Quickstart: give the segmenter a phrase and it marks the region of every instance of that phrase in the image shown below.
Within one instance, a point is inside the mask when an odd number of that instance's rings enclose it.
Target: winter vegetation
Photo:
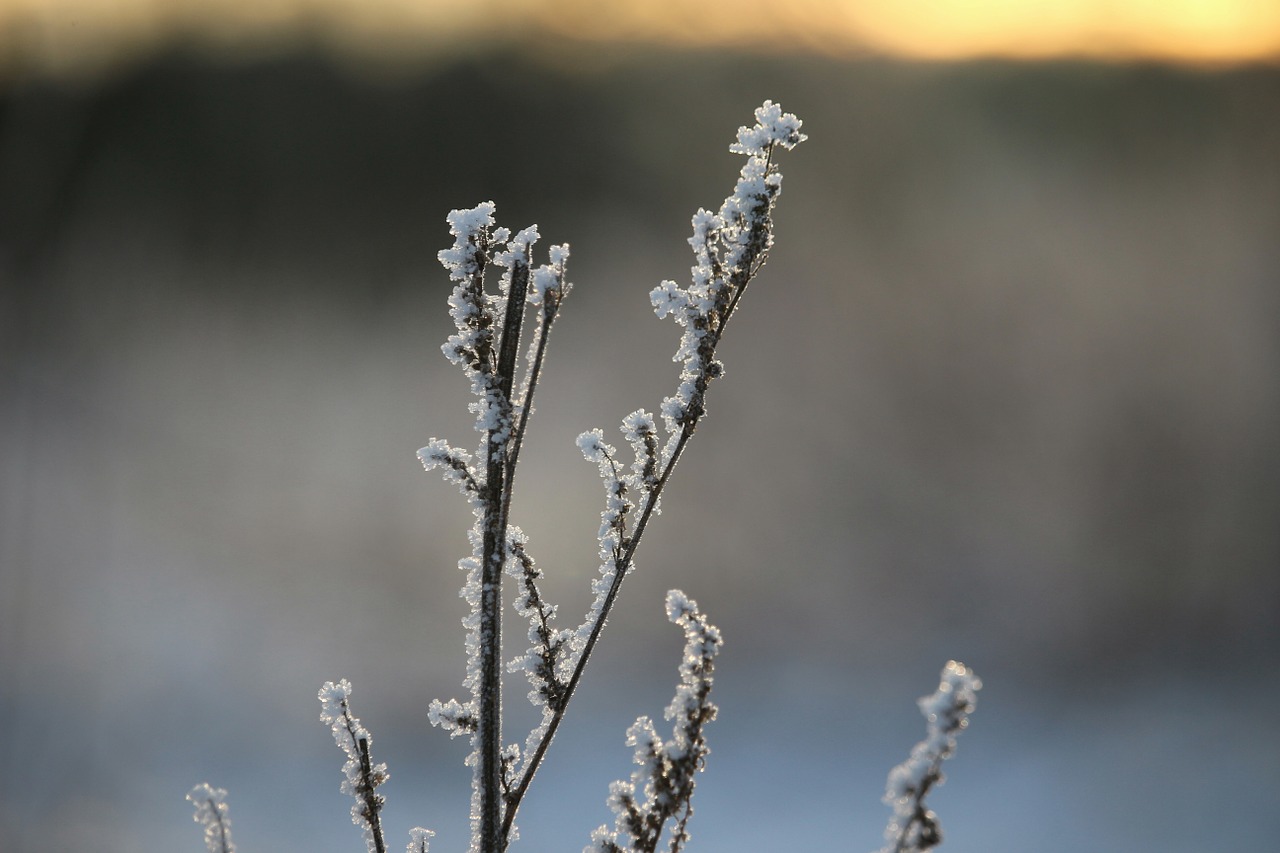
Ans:
[[[773,212],[783,184],[776,157],[807,139],[796,116],[765,100],[750,127],[741,127],[729,151],[746,158],[733,191],[716,211],[700,210],[692,218],[694,263],[688,285],[665,280],[649,293],[653,311],[683,329],[673,360],[682,365],[677,387],[654,414],[640,408],[622,419],[623,451],[608,442],[600,428],[584,432],[576,441],[585,459],[597,467],[605,493],[598,538],[599,567],[586,615],[566,624],[539,588],[543,575],[532,555],[530,539],[511,519],[513,486],[552,327],[572,287],[567,277],[568,244],[551,245],[545,263],[534,267],[533,249],[541,236],[534,225],[515,232],[498,225],[492,201],[447,215],[454,244],[437,255],[454,285],[447,304],[456,329],[441,349],[450,362],[461,368],[471,387],[479,445],[473,452],[433,437],[418,453],[420,462],[458,487],[474,514],[470,554],[459,562],[470,612],[464,620],[467,663],[463,697],[429,703],[430,723],[471,742],[466,764],[472,768],[471,851],[502,853],[518,838],[517,815],[571,703],[650,522],[661,510],[661,496],[705,413],[708,388],[725,373],[716,351],[746,289],[764,266],[773,240]],[[625,735],[636,765],[629,780],[613,782],[606,797],[616,820],[591,832],[586,852],[680,851],[688,843],[695,780],[709,753],[705,730],[718,711],[709,698],[722,636],[688,595],[672,589],[666,597],[666,616],[685,636],[676,692],[665,712],[669,735],[642,715]],[[937,692],[918,703],[927,721],[927,737],[890,773],[885,801],[892,809],[884,851],[926,851],[942,841],[937,819],[924,805],[972,712],[980,682],[966,666],[948,662]],[[351,710],[352,685],[345,678],[320,688],[321,717],[344,755],[342,791],[354,798],[350,813],[370,853],[388,850],[380,814],[388,768],[372,758],[373,737]],[[225,791],[201,783],[188,794],[210,853],[234,853]],[[503,676],[523,675],[540,721],[521,738],[509,739],[503,728]],[[511,657],[504,650],[504,601],[527,623],[527,648]],[[427,853],[431,830],[409,829],[408,853]]]

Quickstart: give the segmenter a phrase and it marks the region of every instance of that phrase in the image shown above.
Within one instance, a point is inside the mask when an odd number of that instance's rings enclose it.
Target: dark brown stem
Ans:
[[[480,601],[480,673],[478,721],[480,837],[482,853],[498,853],[503,849],[502,812],[504,797],[502,788],[501,679],[501,592],[503,569],[506,558],[510,495],[507,452],[511,438],[512,390],[529,277],[528,261],[513,266],[496,370],[496,376],[502,412],[496,429],[490,430],[486,443],[485,517],[483,523],[483,544]]]
[[[362,788],[361,793],[365,807],[365,816],[371,830],[375,843],[376,853],[386,853],[386,849],[379,814],[382,803],[375,790],[376,784],[373,775],[368,742],[367,738],[361,738],[358,742],[360,757]]]

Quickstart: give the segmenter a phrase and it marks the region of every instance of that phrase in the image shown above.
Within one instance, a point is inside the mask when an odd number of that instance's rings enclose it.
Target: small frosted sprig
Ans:
[[[420,827],[416,827],[410,830],[410,841],[406,848],[406,853],[429,853],[429,839],[433,837],[435,833],[431,830]]]
[[[368,853],[386,853],[379,814],[385,800],[375,789],[390,777],[385,764],[372,765],[370,754],[371,735],[351,712],[349,701],[352,686],[345,678],[338,682],[326,682],[319,691],[318,697],[322,707],[320,720],[330,727],[336,743],[348,757],[343,767],[344,780],[341,787],[343,793],[353,796],[356,801],[351,810],[353,823],[362,827]]]
[[[930,789],[946,781],[941,769],[942,762],[954,755],[957,735],[967,727],[969,716],[976,707],[976,694],[982,683],[972,671],[959,662],[949,661],[943,669],[939,689],[933,694],[917,701],[927,723],[927,737],[913,748],[909,758],[889,773],[884,800],[894,811],[885,831],[886,845],[880,853],[917,853],[936,847],[943,839],[935,814],[925,807],[924,800]]]
[[[631,499],[626,476],[622,474],[616,461],[617,450],[605,441],[601,429],[595,429],[582,433],[576,441],[586,460],[597,464],[606,493],[605,506],[601,513],[601,522],[598,534],[599,574],[593,582],[594,601],[585,619],[574,634],[574,652],[581,652],[596,626],[602,618],[609,597],[616,588],[616,580],[624,550],[628,544],[627,531],[627,519],[636,506]]]
[[[495,301],[483,291],[484,273],[490,260],[493,243],[504,241],[508,233],[506,229],[491,230],[494,225],[493,215],[495,207],[493,202],[485,202],[472,209],[451,211],[447,218],[456,241],[453,246],[438,253],[438,259],[449,272],[452,280],[458,282],[449,298],[450,314],[459,332],[449,338],[442,350],[451,362],[484,372],[492,350]]]
[[[510,402],[503,395],[496,369],[496,339],[503,300],[486,292],[484,284],[486,267],[498,256],[509,262],[514,254],[500,252],[499,247],[511,237],[508,228],[494,228],[494,202],[485,202],[474,208],[453,210],[447,217],[455,242],[453,246],[438,253],[438,259],[457,283],[449,298],[450,312],[457,330],[441,348],[451,362],[462,366],[471,384],[472,393],[479,399],[468,406],[477,415],[476,430],[486,433],[510,427]]]
[[[776,148],[791,149],[807,138],[800,130],[802,122],[769,100],[755,111],[756,125],[740,128],[731,152],[748,156],[732,195],[725,199],[718,214],[700,210],[692,217],[693,235],[688,241],[696,257],[687,289],[665,280],[649,295],[658,318],[670,316],[685,329],[673,360],[684,362],[676,394],[664,399],[660,410],[668,436],[659,450],[659,434],[653,417],[641,409],[626,417],[621,427],[636,456],[630,476],[620,475],[614,449],[605,442],[599,428],[579,435],[578,444],[587,460],[597,464],[607,495],[599,534],[600,574],[593,583],[594,602],[574,637],[580,671],[614,602],[622,577],[634,568],[634,552],[650,517],[658,512],[661,491],[705,410],[704,401],[708,383],[724,374],[723,364],[714,357],[720,337],[745,288],[763,264],[772,240],[771,212],[780,192],[782,177],[771,157]],[[629,517],[635,519],[633,531],[628,531]]]
[[[508,549],[511,556],[507,569],[508,573],[519,581],[521,592],[515,602],[515,609],[530,622],[528,635],[531,645],[524,654],[508,662],[508,672],[524,671],[533,689],[527,694],[532,704],[541,709],[555,711],[563,701],[567,687],[564,662],[572,632],[554,628],[552,623],[558,608],[543,599],[537,585],[542,573],[526,550],[527,538],[518,528],[511,528]]]
[[[772,147],[777,145],[790,150],[808,137],[799,131],[803,123],[794,114],[782,112],[781,106],[767,100],[755,112],[757,123],[753,128],[740,127],[737,136],[738,141],[729,147],[732,153],[745,154],[752,156],[767,157]]]
[[[203,827],[204,840],[209,853],[235,853],[236,848],[231,838],[229,811],[226,801],[227,793],[226,789],[214,788],[205,782],[197,785],[185,796],[195,807],[193,819]]]
[[[652,415],[642,409],[630,414],[623,420],[621,428],[624,436],[631,446],[635,457],[632,467],[634,477],[631,483],[631,489],[639,494],[645,495],[654,490],[658,482],[658,468],[659,462],[658,435],[656,423]]]
[[[696,603],[678,590],[668,592],[666,607],[669,620],[683,628],[686,642],[679,671],[681,680],[674,698],[665,711],[665,718],[672,722],[672,738],[662,741],[648,717],[640,717],[627,732],[627,744],[634,748],[635,769],[630,780],[611,783],[608,802],[616,817],[614,828],[598,827],[584,853],[653,853],[669,820],[676,820],[670,835],[669,850],[675,853],[689,840],[687,825],[691,815],[696,772],[702,769],[708,750],[703,732],[704,725],[715,718],[717,708],[709,699],[715,658],[722,644],[720,632],[699,613]]]
[[[474,703],[470,702],[464,704],[452,699],[447,702],[432,700],[429,705],[428,718],[430,723],[445,730],[453,737],[471,734],[476,730],[478,719]]]
[[[536,306],[546,306],[553,315],[572,286],[565,279],[565,267],[570,253],[568,244],[557,244],[551,246],[548,251],[550,263],[538,267],[533,274],[533,284],[527,297],[529,304]]]
[[[445,441],[432,438],[426,447],[419,449],[417,454],[426,471],[441,469],[444,479],[457,485],[461,492],[468,497],[475,498],[479,495],[481,477],[473,466],[472,456],[468,451],[454,448]]]
[[[488,201],[469,209],[457,209],[450,212],[446,218],[450,226],[450,234],[456,238],[453,246],[438,253],[438,260],[450,273],[451,278],[458,281],[466,281],[482,273],[489,260],[488,251],[492,242],[505,242],[510,232],[506,229],[499,229],[491,234],[490,230],[495,224],[493,216],[496,208],[494,202]]]
[[[551,327],[558,314],[562,302],[573,287],[566,279],[566,266],[569,256],[569,244],[556,244],[549,248],[550,264],[545,264],[532,271],[532,276],[526,299],[529,304],[538,308],[536,326],[526,357],[527,365],[524,379],[515,404],[519,411],[520,423],[516,432],[518,438],[523,436],[532,405],[532,400],[545,358],[547,341]],[[514,469],[519,450],[518,444],[511,453],[510,468]]]
[[[756,126],[740,128],[731,152],[748,156],[734,190],[715,214],[702,208],[692,217],[693,235],[688,239],[696,260],[691,270],[691,284],[686,288],[665,280],[649,295],[658,318],[670,316],[685,330],[673,360],[685,362],[676,394],[665,399],[661,410],[669,436],[663,458],[670,461],[684,434],[691,433],[704,412],[704,398],[708,382],[722,375],[724,366],[713,357],[723,328],[748,283],[763,264],[773,240],[771,213],[781,189],[782,176],[771,157],[775,148],[791,149],[808,137],[799,131],[803,121],[768,100],[755,111]]]
[[[606,495],[605,507],[601,514],[601,524],[598,534],[601,559],[607,562],[612,559],[617,548],[625,544],[626,522],[627,515],[635,508],[625,477],[620,473],[616,459],[618,451],[604,440],[602,430],[596,429],[581,434],[576,441],[585,459],[597,465],[605,487]]]

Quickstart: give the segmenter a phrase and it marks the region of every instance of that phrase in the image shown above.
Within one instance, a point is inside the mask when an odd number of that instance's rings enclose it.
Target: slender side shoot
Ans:
[[[942,843],[942,834],[936,815],[925,807],[924,800],[930,789],[946,781],[941,769],[942,762],[954,755],[957,735],[967,727],[969,716],[976,707],[976,693],[983,686],[972,670],[957,661],[951,661],[943,668],[939,689],[933,694],[917,701],[927,723],[927,737],[913,748],[909,758],[889,773],[884,800],[894,811],[885,831],[886,845],[880,853],[921,853]]]

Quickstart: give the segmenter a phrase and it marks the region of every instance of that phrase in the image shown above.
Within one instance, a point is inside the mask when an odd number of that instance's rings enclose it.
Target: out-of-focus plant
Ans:
[[[885,830],[886,845],[880,853],[919,853],[942,844],[942,836],[936,815],[925,807],[924,800],[931,789],[945,780],[940,765],[954,754],[957,735],[968,726],[968,718],[976,706],[976,694],[982,684],[970,668],[951,660],[943,669],[939,689],[933,694],[918,700],[918,705],[927,722],[927,737],[913,748],[908,759],[890,771],[883,801],[894,810]]]

